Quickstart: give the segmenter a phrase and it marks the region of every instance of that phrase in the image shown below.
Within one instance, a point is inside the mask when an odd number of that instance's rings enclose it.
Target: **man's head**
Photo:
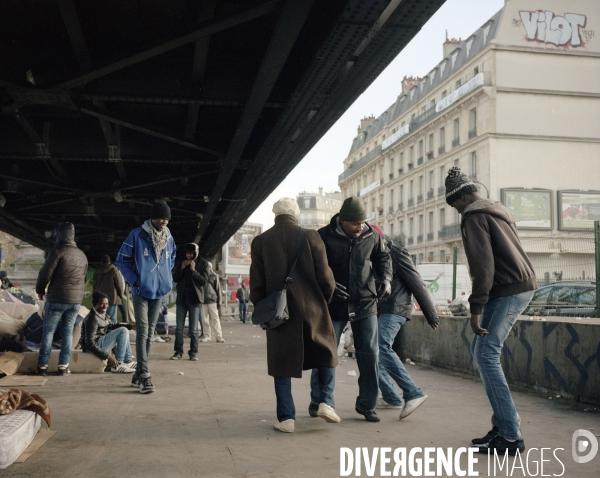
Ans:
[[[358,198],[351,196],[346,199],[343,204],[339,214],[339,218],[342,228],[347,235],[352,238],[356,238],[359,237],[363,229],[367,216],[364,208]]]
[[[197,258],[198,250],[198,246],[194,243],[189,243],[184,245],[184,250],[187,260],[194,260]]]
[[[445,181],[446,191],[446,202],[460,213],[462,213],[466,206],[474,202],[480,198],[477,185],[464,174],[461,171],[459,167],[455,166],[450,169]]]
[[[106,255],[103,255],[101,258],[101,264],[103,265],[107,265],[111,264],[111,260],[110,256]]]
[[[154,202],[152,212],[151,218],[152,224],[157,231],[162,231],[168,224],[171,218],[171,211],[169,205],[164,201],[160,200]]]
[[[0,279],[4,280],[5,279],[7,278],[7,272],[5,271],[0,271]]]
[[[107,295],[101,292],[94,292],[92,296],[92,301],[94,309],[101,314],[106,313],[109,305],[109,300]]]
[[[287,197],[285,197],[278,200],[273,206],[272,212],[277,216],[282,215],[290,215],[297,219],[300,214],[300,210],[298,205],[295,199]]]
[[[246,288],[246,285],[244,281],[242,281],[241,286],[242,288]]]
[[[60,224],[55,228],[53,232],[55,239],[55,245],[61,242],[70,241],[74,241],[75,235],[75,228],[73,224],[69,222],[64,223]]]

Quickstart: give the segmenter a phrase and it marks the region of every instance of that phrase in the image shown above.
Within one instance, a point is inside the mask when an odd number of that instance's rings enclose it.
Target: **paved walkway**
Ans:
[[[412,377],[429,395],[428,401],[414,414],[400,422],[395,410],[379,410],[382,421],[377,424],[368,423],[353,410],[358,378],[347,374],[352,370],[358,371],[355,360],[347,359],[338,366],[335,394],[338,414],[343,418],[341,424],[331,424],[307,416],[309,376],[293,382],[297,411],[296,433],[284,434],[273,429],[275,419],[275,401],[272,378],[267,375],[265,333],[256,326],[223,321],[225,344],[201,344],[198,362],[168,360],[173,352],[172,342],[153,346],[150,366],[157,392],[144,396],[129,386],[130,376],[113,374],[50,377],[45,386],[32,391],[42,394],[52,407],[54,436],[23,464],[15,464],[0,473],[2,477],[283,477],[340,477],[340,448],[377,447],[401,448],[428,447],[467,447],[472,437],[484,435],[489,429],[491,411],[480,382],[421,365],[409,366]],[[597,477],[600,470],[600,454],[588,464],[576,464],[571,455],[571,440],[574,430],[594,428],[595,435],[600,435],[600,411],[554,397],[514,392],[516,403],[523,420],[522,427],[527,448],[538,448],[529,454],[529,473],[516,468],[511,476],[531,476],[540,462],[540,448],[545,448],[544,475],[561,474],[564,466],[552,455],[554,450],[566,469],[565,477]],[[488,474],[488,456],[476,455],[480,461],[473,467],[482,477]],[[463,453],[460,466],[466,470],[466,458]],[[495,476],[507,476],[506,471],[497,471]],[[363,460],[361,476],[367,476]],[[379,461],[374,476],[380,476]],[[393,459],[387,471],[394,471]]]

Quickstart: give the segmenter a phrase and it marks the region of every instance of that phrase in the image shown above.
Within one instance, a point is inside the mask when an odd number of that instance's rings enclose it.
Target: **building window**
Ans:
[[[473,109],[469,111],[469,129],[468,138],[471,139],[477,136],[477,118],[476,109]]]
[[[454,129],[454,139],[458,139],[460,135],[459,132],[459,119],[455,119],[453,123]]]
[[[394,236],[394,225],[392,222],[390,225],[389,231],[390,229],[390,238],[393,238]]]
[[[419,263],[423,263],[424,255],[423,253],[419,253],[418,256],[418,261]]]
[[[440,227],[440,228],[442,231],[446,224],[445,209],[446,208],[441,208],[439,211]]]
[[[423,157],[423,140],[420,140],[419,143],[419,156],[420,158]]]
[[[431,191],[434,187],[434,172],[433,170],[429,172],[429,188]]]
[[[479,66],[476,66],[473,70],[473,76],[475,77],[479,72]]]
[[[446,251],[444,250],[440,250],[440,259],[439,257],[440,262],[445,263],[446,261]]]
[[[390,211],[391,213],[394,209],[394,191],[392,188],[390,191]]]
[[[409,187],[409,197],[411,200],[414,196],[414,181],[412,180],[410,180]]]
[[[310,198],[304,198],[304,209],[310,209]]]
[[[454,163],[454,166],[458,167],[460,166],[459,162],[459,158],[457,158],[456,160],[455,158],[453,165]]]
[[[400,155],[399,163],[399,168],[403,170],[404,166],[404,152],[401,152]]]
[[[391,180],[394,176],[394,159],[395,158],[391,157],[389,162],[389,166],[390,178]]]
[[[434,215],[433,211],[430,211],[428,215],[428,232],[431,233],[433,232],[434,228]]]
[[[445,145],[445,128],[441,127],[439,131],[439,139],[440,147],[446,146]]]
[[[434,145],[434,135],[432,134],[430,134],[428,138],[429,143],[428,146],[428,151],[431,153],[433,153]]]
[[[475,179],[477,176],[477,159],[476,152],[471,152],[470,159],[470,171],[471,177]]]
[[[400,203],[403,203],[404,195],[404,185],[400,185],[400,189],[399,200]]]
[[[440,186],[442,189],[445,185],[445,166],[440,166]]]
[[[409,150],[409,163],[412,164],[414,160],[414,146],[411,146]]]
[[[422,174],[420,177],[419,175],[419,195],[421,195],[423,194],[424,184],[424,178]]]
[[[399,229],[398,234],[402,236],[404,233],[404,222],[402,219],[399,223]]]
[[[409,237],[414,237],[414,218],[412,217],[410,218],[409,219]]]
[[[421,236],[424,232],[424,219],[423,215],[419,215],[419,233]]]

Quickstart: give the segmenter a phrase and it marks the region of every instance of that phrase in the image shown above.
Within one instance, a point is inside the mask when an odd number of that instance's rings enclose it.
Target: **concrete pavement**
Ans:
[[[144,396],[129,385],[131,376],[119,374],[51,376],[45,386],[29,388],[45,397],[52,408],[54,436],[23,464],[14,464],[2,472],[2,477],[234,477],[340,477],[340,448],[366,447],[370,457],[375,446],[393,449],[406,447],[408,453],[416,447],[468,447],[471,438],[484,435],[490,428],[491,410],[480,381],[420,365],[408,366],[414,381],[430,395],[428,401],[411,416],[399,422],[396,410],[380,410],[381,423],[368,423],[354,411],[358,377],[347,375],[350,370],[358,371],[355,360],[347,358],[338,366],[335,391],[336,409],[343,422],[330,425],[321,419],[308,417],[309,376],[292,381],[297,413],[295,434],[284,434],[275,430],[275,399],[272,379],[266,373],[266,337],[262,329],[235,321],[222,321],[225,344],[210,343],[200,344],[199,362],[168,360],[173,353],[173,342],[153,345],[150,366],[157,392]],[[524,469],[516,468],[511,476],[532,476],[540,462],[541,447],[545,449],[544,475],[561,475],[567,477],[597,477],[600,470],[600,454],[589,463],[576,464],[571,455],[571,439],[575,430],[595,428],[592,433],[600,435],[600,411],[591,406],[570,402],[563,399],[515,391],[514,396],[521,417],[525,442],[528,448],[538,448],[522,458]],[[480,460],[472,467],[483,476],[489,475],[487,455],[474,455]],[[507,476],[506,469],[495,472],[491,466],[490,476]],[[461,469],[468,469],[465,453],[460,456]],[[368,476],[362,459],[360,476]],[[379,460],[374,476],[381,476]],[[386,470],[393,472],[394,458]],[[355,468],[349,476],[357,476]]]

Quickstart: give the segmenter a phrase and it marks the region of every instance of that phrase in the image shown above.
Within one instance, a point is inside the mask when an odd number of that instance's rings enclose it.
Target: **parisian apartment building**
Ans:
[[[297,202],[300,209],[299,225],[308,229],[314,229],[316,230],[329,224],[333,216],[338,213],[342,205],[341,195],[341,191],[325,192],[323,188],[319,188],[318,192],[300,192],[297,197]]]
[[[443,46],[443,58],[424,78],[404,77],[396,100],[381,116],[363,118],[338,181],[343,199],[353,195],[361,198],[371,220],[407,247],[417,262],[447,262],[455,245],[462,251],[459,214],[446,204],[444,180],[450,167],[457,166],[478,184],[484,197],[503,202],[514,213],[520,236],[539,275],[562,275],[563,265],[577,263],[573,276],[578,278],[594,276],[593,245],[578,248],[575,231],[589,232],[600,215],[600,1],[507,0],[504,7],[466,39],[447,38]],[[465,261],[464,252],[459,252],[459,260]]]

